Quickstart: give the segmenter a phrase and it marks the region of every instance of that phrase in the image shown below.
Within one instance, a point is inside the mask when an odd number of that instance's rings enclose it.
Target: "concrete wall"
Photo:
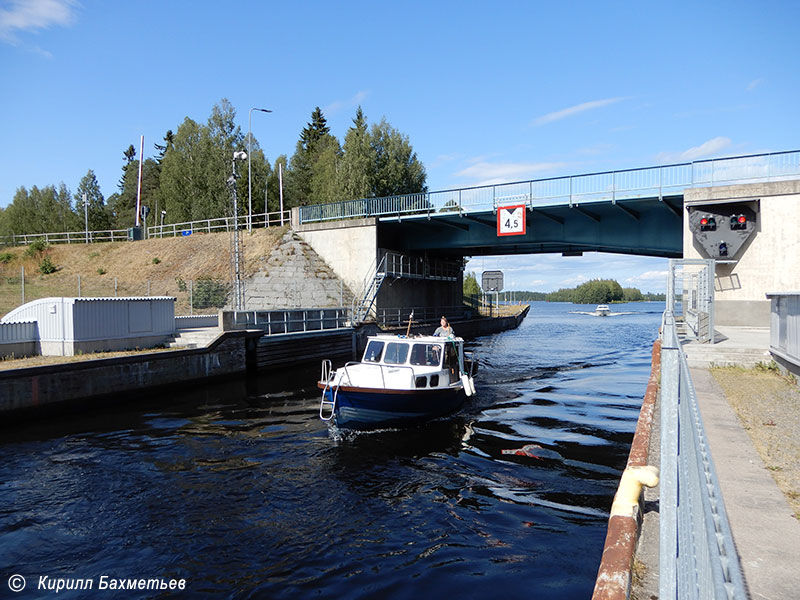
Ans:
[[[716,265],[715,306],[715,323],[719,325],[740,325],[768,327],[770,323],[770,303],[765,293],[800,289],[800,238],[798,226],[800,222],[800,180],[689,189],[684,193],[685,205],[760,200],[760,206],[755,233],[732,259],[737,259],[736,263]],[[684,258],[708,258],[697,243],[688,226],[688,219],[684,219]]]
[[[378,253],[377,242],[377,227],[375,218],[312,224],[297,226],[296,231],[333,270],[355,294],[361,289],[367,276],[374,275],[375,259]],[[299,222],[293,218],[293,223]]]
[[[137,355],[0,371],[0,413],[12,413],[60,404],[82,403],[89,399],[104,397],[112,399],[123,395],[147,394],[147,388],[170,385],[245,372],[248,360],[248,343],[253,344],[250,353],[254,355],[255,339],[249,332],[230,332],[207,348],[182,350]]]
[[[257,274],[245,281],[244,310],[264,310],[306,307],[332,307],[349,306],[352,302],[352,294],[349,284],[343,286],[343,281],[332,268],[309,243],[302,239],[294,231],[289,231],[282,240],[281,244],[272,251]],[[336,249],[337,244],[345,244],[346,236],[341,236],[336,240],[316,239],[321,250],[343,262],[346,255]]]

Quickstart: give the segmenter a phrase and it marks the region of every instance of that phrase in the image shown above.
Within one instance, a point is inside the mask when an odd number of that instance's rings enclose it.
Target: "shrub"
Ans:
[[[161,261],[158,257],[154,257],[152,260],[152,264],[156,265],[160,263]]]
[[[53,264],[49,256],[46,256],[40,261],[38,269],[42,274],[50,274],[56,271],[57,267]]]
[[[24,253],[28,257],[33,257],[37,256],[41,253],[48,248],[49,244],[45,240],[40,238],[36,240],[29,244]]]
[[[192,307],[197,309],[214,307],[221,308],[225,306],[230,289],[230,285],[222,280],[209,277],[201,277],[195,282],[193,291],[192,302]]]
[[[15,254],[8,252],[2,252],[4,253],[0,253],[0,262],[4,264],[7,264],[15,258]]]
[[[181,292],[186,292],[187,290],[187,286],[185,281],[179,276],[175,278],[176,284],[177,282],[178,290]]]
[[[103,268],[102,267],[97,269],[97,273],[100,275],[103,275],[107,273],[107,271]]]

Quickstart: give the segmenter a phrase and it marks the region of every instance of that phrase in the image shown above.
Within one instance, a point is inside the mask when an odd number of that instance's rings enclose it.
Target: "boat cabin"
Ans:
[[[377,336],[370,337],[362,359],[362,364],[376,364],[388,367],[403,368],[411,368],[414,374],[414,387],[419,388],[437,388],[459,381],[460,374],[459,363],[464,341],[459,338],[451,339],[433,337],[403,338],[396,336]]]

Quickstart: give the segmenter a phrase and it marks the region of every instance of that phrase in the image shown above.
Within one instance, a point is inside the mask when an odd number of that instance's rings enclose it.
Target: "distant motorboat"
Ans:
[[[611,313],[609,306],[604,304],[600,304],[599,306],[598,304],[595,310],[595,314],[599,316],[609,316]]]

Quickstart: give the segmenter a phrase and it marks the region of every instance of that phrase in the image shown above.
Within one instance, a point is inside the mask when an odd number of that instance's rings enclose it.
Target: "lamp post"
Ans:
[[[271,113],[272,111],[268,109],[254,107],[249,110],[248,127],[248,231],[251,231],[252,227],[252,182],[251,165],[252,143],[252,135],[251,131],[252,115],[253,110],[267,113]],[[265,212],[266,210],[266,203],[265,205]]]
[[[231,255],[234,286],[233,306],[234,310],[242,310],[242,305],[243,295],[241,277],[241,248],[238,230],[238,204],[236,188],[236,181],[238,177],[236,169],[236,160],[243,160],[250,157],[248,154],[242,151],[237,151],[233,153],[232,168],[232,175],[228,179],[228,183],[231,189],[233,204],[233,226],[231,242]]]

